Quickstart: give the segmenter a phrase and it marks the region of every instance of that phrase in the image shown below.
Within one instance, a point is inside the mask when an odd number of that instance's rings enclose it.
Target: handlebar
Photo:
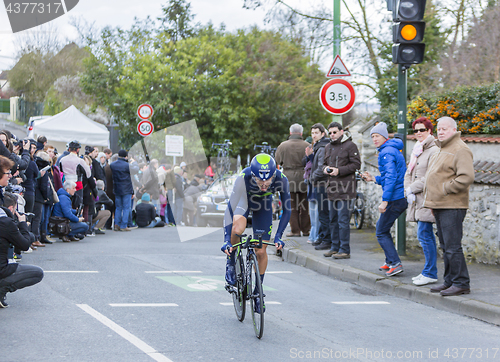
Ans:
[[[214,146],[221,147],[230,148],[228,147],[232,145],[232,144],[233,143],[228,140],[224,140],[226,141],[223,143],[212,143],[212,148],[216,147]]]
[[[248,236],[248,238],[246,234],[241,235],[237,234],[235,235],[241,239],[239,243],[232,245],[233,248],[238,246],[242,249],[253,248],[258,248],[258,249],[262,248],[262,245],[269,245],[274,246],[275,244],[271,242],[261,240],[263,236],[259,235],[258,239],[253,239],[252,236]],[[243,240],[244,237],[247,237],[246,240]]]

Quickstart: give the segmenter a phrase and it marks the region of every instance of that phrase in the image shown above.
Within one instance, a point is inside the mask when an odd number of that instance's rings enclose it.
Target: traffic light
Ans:
[[[408,65],[422,63],[426,45],[422,43],[425,29],[425,23],[423,19],[425,11],[426,0],[395,0],[394,5],[392,9],[393,13],[393,43],[392,53],[393,63]]]

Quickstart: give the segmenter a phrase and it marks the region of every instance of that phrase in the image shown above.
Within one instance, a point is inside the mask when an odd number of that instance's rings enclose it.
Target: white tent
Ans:
[[[73,104],[64,111],[49,118],[34,121],[33,131],[37,136],[44,135],[50,141],[62,142],[65,144],[73,140],[77,140],[83,145],[102,146],[109,147],[109,131],[105,126],[92,120],[79,111]]]

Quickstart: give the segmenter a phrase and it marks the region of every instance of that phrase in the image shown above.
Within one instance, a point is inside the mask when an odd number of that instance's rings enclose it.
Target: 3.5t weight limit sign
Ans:
[[[351,83],[343,79],[333,79],[326,82],[321,88],[319,96],[320,97],[320,101],[325,110],[332,114],[339,115],[345,114],[353,108],[355,101],[355,92]]]
[[[139,134],[144,137],[148,136],[152,134],[154,129],[152,122],[151,122],[147,120],[144,120],[138,123],[137,129]]]

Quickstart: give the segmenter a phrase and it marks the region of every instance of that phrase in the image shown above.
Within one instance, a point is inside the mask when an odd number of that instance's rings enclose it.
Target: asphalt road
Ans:
[[[215,229],[211,234],[193,239],[198,233],[210,230],[182,228],[181,238],[174,227],[118,233],[114,232],[73,243],[56,243],[23,256],[23,263],[39,265],[46,271],[41,284],[6,295],[9,308],[0,310],[0,361],[103,361],[107,362],[166,361],[269,361],[312,360],[365,361],[458,361],[500,361],[500,327],[449,313],[332,279],[299,266],[287,264],[272,254],[265,280],[267,305],[264,336],[260,341],[254,336],[249,309],[244,323],[237,321],[230,296],[224,289],[223,278],[225,259],[220,250],[222,231]]]

